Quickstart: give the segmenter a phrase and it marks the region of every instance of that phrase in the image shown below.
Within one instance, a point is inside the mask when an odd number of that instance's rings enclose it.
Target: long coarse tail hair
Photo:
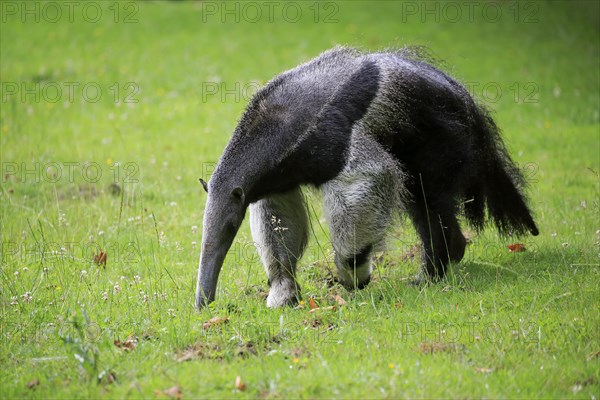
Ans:
[[[474,127],[478,149],[479,164],[483,169],[482,173],[478,173],[472,185],[467,189],[465,207],[465,214],[469,223],[480,230],[485,225],[485,208],[487,207],[489,217],[496,225],[500,233],[504,235],[523,234],[528,232],[535,236],[539,233],[538,229],[532,217],[531,211],[527,204],[527,199],[525,193],[525,181],[522,173],[511,159],[501,138],[499,129],[488,111],[482,106],[473,103],[472,111]]]

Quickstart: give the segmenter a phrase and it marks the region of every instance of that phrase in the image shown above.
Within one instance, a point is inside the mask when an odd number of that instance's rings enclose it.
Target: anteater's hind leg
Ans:
[[[295,277],[296,264],[302,255],[307,243],[308,225],[308,218],[301,190],[298,188],[282,194],[275,194],[250,205],[250,220],[251,232],[256,246],[267,273],[270,287],[267,303],[267,307],[276,307],[295,303],[299,296],[299,287],[296,282]]]
[[[450,200],[437,197],[433,194],[421,194],[415,193],[414,200],[409,207],[409,213],[422,242],[421,256],[422,260],[422,270],[417,279],[418,283],[427,280],[437,281],[445,276],[449,262],[460,262],[465,254],[466,240],[463,235],[456,217],[456,210]]]

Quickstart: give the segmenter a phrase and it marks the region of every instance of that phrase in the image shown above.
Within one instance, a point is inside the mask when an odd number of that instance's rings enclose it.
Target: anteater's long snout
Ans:
[[[216,242],[209,243],[208,238],[204,236],[198,271],[198,275],[195,304],[198,308],[202,308],[207,305],[215,299],[216,289],[219,275],[227,253],[233,239],[224,238]]]
[[[215,299],[217,284],[220,272],[227,254],[235,237],[238,228],[242,218],[236,217],[231,210],[223,208],[225,203],[224,201],[216,201],[209,195],[204,215],[202,244],[199,264],[197,285],[195,303],[198,308],[202,308],[206,306]],[[235,229],[231,229],[232,223],[227,219],[232,217],[235,222],[236,220]]]

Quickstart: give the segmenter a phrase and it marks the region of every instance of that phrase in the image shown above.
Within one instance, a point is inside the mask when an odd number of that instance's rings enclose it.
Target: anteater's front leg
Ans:
[[[301,191],[298,188],[282,194],[275,194],[250,205],[250,218],[251,230],[255,245],[267,272],[270,288],[267,303],[267,307],[277,307],[288,304],[293,304],[299,299],[299,287],[295,279],[296,264],[302,255],[307,243],[308,221],[306,209]]]

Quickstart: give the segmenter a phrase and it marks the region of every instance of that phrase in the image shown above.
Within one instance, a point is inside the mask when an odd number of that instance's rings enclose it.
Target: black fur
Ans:
[[[353,257],[346,260],[345,259],[345,264],[349,266],[351,268],[365,264],[365,263],[370,260],[368,258],[370,257],[373,247],[371,244],[360,251]]]

